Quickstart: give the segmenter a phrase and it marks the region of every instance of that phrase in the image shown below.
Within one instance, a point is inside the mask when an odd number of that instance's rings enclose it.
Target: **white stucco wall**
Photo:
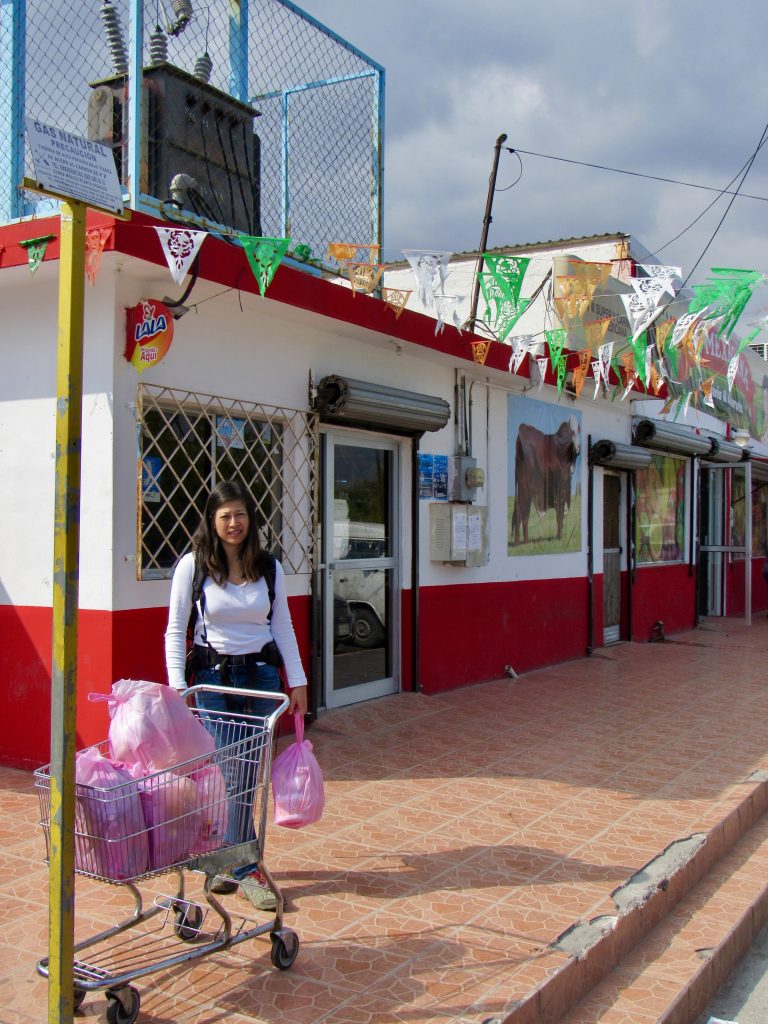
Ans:
[[[180,295],[167,270],[117,254],[105,254],[96,287],[87,289],[86,320],[81,579],[81,607],[109,610],[166,606],[169,582],[136,580],[137,430],[135,404],[138,381],[290,408],[307,409],[310,372],[315,381],[332,372],[445,398],[453,408],[457,361],[445,355],[274,301],[199,281],[188,301],[191,311],[175,323],[174,343],[162,363],[139,374],[123,357],[126,308],[142,299]],[[26,268],[0,272],[4,348],[18,338],[17,352],[0,384],[0,470],[8,481],[24,480],[22,500],[6,501],[0,508],[0,525],[13,542],[0,548],[0,602],[49,605],[52,552],[54,413],[57,264],[43,264],[33,279]],[[487,476],[475,502],[489,506],[490,560],[486,567],[462,568],[429,561],[429,502],[420,501],[421,584],[425,586],[584,576],[586,572],[587,437],[630,441],[630,403],[593,398],[589,385],[578,402],[550,387],[516,395],[514,402],[557,402],[565,420],[575,409],[581,413],[582,544],[580,552],[542,556],[508,556],[507,494],[508,490],[507,396],[513,384],[509,374],[463,361],[458,369],[472,387],[472,452]],[[400,503],[403,587],[410,586],[410,442],[398,439],[402,449]],[[421,451],[452,456],[458,451],[453,418],[445,429],[422,437]],[[306,575],[288,577],[289,594],[307,594],[309,579]],[[609,258],[599,248],[589,258]]]

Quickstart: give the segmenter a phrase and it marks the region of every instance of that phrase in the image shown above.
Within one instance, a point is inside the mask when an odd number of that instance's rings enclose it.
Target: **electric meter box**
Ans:
[[[473,500],[476,490],[484,485],[484,473],[482,469],[478,468],[476,459],[469,456],[454,456],[449,461],[449,497],[451,501],[462,502],[468,502]]]
[[[486,565],[489,560],[489,553],[487,523],[487,506],[475,506],[463,503],[431,503],[430,508],[430,560],[435,561],[473,567]]]

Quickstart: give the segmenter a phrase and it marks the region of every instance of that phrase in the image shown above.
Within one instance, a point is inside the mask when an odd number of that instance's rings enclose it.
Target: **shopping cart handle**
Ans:
[[[278,705],[273,713],[269,717],[272,721],[276,721],[288,707],[290,703],[288,696],[283,692],[263,691],[246,688],[205,684],[199,684],[187,688],[182,695],[187,702],[198,693],[204,692],[219,693],[229,696],[235,696],[248,698],[267,699],[273,701]]]

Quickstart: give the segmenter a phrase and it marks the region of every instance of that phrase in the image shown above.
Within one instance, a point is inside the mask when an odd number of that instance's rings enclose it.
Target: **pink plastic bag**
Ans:
[[[137,785],[128,772],[103,756],[96,746],[77,752],[75,765],[76,789],[75,862],[78,870],[116,881],[135,878],[148,870],[149,852],[145,821]]]
[[[206,760],[214,750],[216,743],[174,688],[153,682],[123,679],[113,685],[111,694],[89,693],[89,701],[108,701],[110,720],[109,735],[110,751],[114,760],[140,764],[147,771],[157,771],[197,759]]]
[[[324,805],[324,783],[321,769],[314,755],[311,742],[304,739],[304,716],[297,712],[295,718],[296,742],[288,747],[275,759],[272,771],[272,785],[275,808],[274,821],[276,825],[298,829],[320,820]]]
[[[228,819],[227,793],[225,780],[219,766],[215,764],[210,764],[199,771],[193,773],[192,777],[197,787],[200,806],[200,827],[198,836],[190,851],[193,854],[204,854],[217,849],[225,844]]]
[[[191,777],[168,771],[157,772],[142,777],[142,767],[136,763],[132,768],[132,775],[136,778],[144,817],[146,823],[149,851],[149,868],[154,871],[184,862],[198,845],[201,827],[200,798],[197,785]]]

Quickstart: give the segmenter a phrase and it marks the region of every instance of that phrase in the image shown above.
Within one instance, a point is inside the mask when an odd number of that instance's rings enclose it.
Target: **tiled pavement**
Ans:
[[[326,777],[328,807],[321,823],[300,832],[271,828],[265,857],[289,901],[286,922],[302,938],[299,958],[287,973],[272,969],[266,938],[139,981],[145,1024],[390,1024],[478,1024],[491,1018],[501,1020],[572,959],[550,944],[574,923],[617,913],[612,893],[674,840],[710,832],[750,797],[752,772],[768,768],[768,621],[763,616],[751,626],[714,620],[665,644],[612,646],[587,659],[434,697],[404,694],[324,714],[309,732]],[[47,944],[47,877],[31,775],[0,768],[0,839],[5,875],[0,900],[0,1021],[4,1024],[39,1024],[46,1019],[46,987],[33,968]],[[667,976],[648,979],[629,957],[620,966],[624,983],[602,982],[572,1014],[571,1022],[657,1021],[671,982]],[[88,934],[117,920],[131,906],[121,888],[78,879],[78,932]],[[615,1010],[616,993],[636,985],[641,993],[631,1014]],[[675,969],[684,976],[702,963],[682,941]],[[77,1019],[104,1018],[105,998],[92,994]],[[765,863],[768,838],[760,820],[747,838]],[[740,906],[738,890],[722,897]]]

